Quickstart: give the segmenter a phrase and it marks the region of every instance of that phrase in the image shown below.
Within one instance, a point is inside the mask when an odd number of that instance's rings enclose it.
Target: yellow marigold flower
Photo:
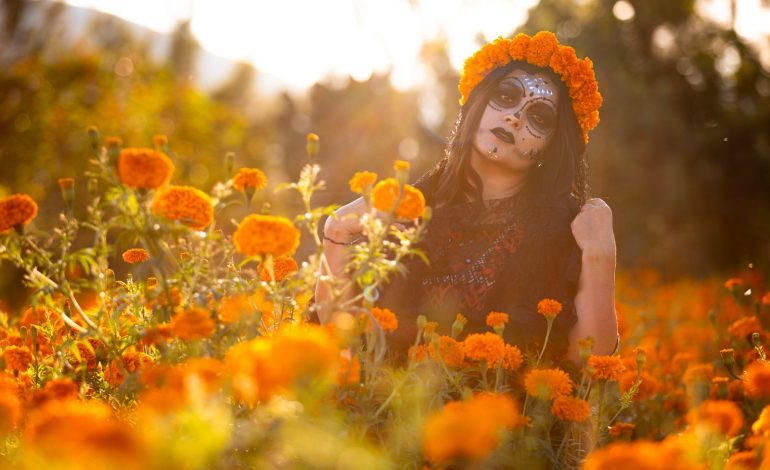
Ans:
[[[109,406],[99,401],[56,400],[49,402],[29,413],[23,437],[25,443],[53,461],[66,462],[74,468],[84,466],[99,468],[142,468],[143,448],[138,437],[129,426],[118,421]]]
[[[162,188],[155,196],[152,202],[151,209],[154,214],[170,220],[178,220],[184,224],[196,230],[202,230],[212,223],[214,213],[211,198],[205,193],[193,187],[172,185]]]
[[[492,311],[487,314],[486,320],[486,325],[493,328],[503,326],[508,323],[509,319],[508,314],[501,312]]]
[[[588,367],[593,370],[593,378],[597,380],[606,380],[615,381],[619,380],[622,374],[625,370],[625,367],[621,358],[617,356],[602,356],[592,355],[588,358],[587,363]]]
[[[123,252],[122,257],[125,262],[130,264],[134,264],[141,263],[149,259],[149,253],[145,249],[139,248],[132,248]]]
[[[410,164],[408,161],[400,160],[396,160],[394,163],[393,169],[398,172],[398,171],[402,171],[409,170],[410,168]]]
[[[314,133],[308,133],[306,137],[307,141],[310,142],[318,142],[320,139],[318,135]]]
[[[523,425],[527,422],[521,415],[517,403],[508,395],[483,393],[476,395],[466,401],[458,401],[447,403],[441,411],[433,413],[426,419],[422,432],[422,448],[425,455],[431,462],[439,463],[454,459],[482,459],[498,446],[501,431]],[[468,433],[467,429],[474,429],[473,433]]]
[[[386,332],[390,332],[395,331],[398,327],[398,320],[396,314],[386,308],[382,308],[372,307],[370,311],[381,328]],[[368,330],[373,331],[373,325],[370,318],[367,315],[368,323]]]
[[[174,165],[170,158],[161,152],[145,148],[127,148],[121,150],[118,159],[118,176],[125,186],[137,189],[156,189],[167,184],[170,181],[174,171]]]
[[[767,437],[770,437],[770,405],[763,408],[757,420],[753,423],[751,428],[753,433]]]
[[[525,389],[530,396],[551,399],[561,396],[569,395],[572,391],[574,386],[568,374],[559,368],[551,369],[535,369],[530,371],[525,377]]]
[[[488,367],[495,367],[504,358],[506,353],[505,344],[502,338],[495,334],[487,332],[480,334],[471,334],[467,336],[463,343],[466,357],[471,360],[478,361],[485,361]]]
[[[275,257],[292,256],[299,244],[300,232],[286,217],[252,214],[243,219],[233,235],[233,240],[237,251],[247,256],[255,256],[271,254]]]
[[[547,318],[553,318],[557,316],[562,310],[562,304],[554,299],[544,298],[537,303],[537,312]]]
[[[518,369],[523,362],[523,357],[521,352],[517,346],[505,344],[505,351],[502,364],[503,368],[510,371],[514,371]]]
[[[743,416],[741,410],[734,402],[727,400],[706,400],[697,408],[691,409],[686,416],[687,422],[691,425],[702,423],[709,425],[722,434],[728,437],[733,437],[742,429],[744,422]]]
[[[732,323],[728,328],[728,332],[737,337],[744,338],[751,335],[755,332],[762,332],[762,327],[758,318],[754,316],[750,316],[741,318]]]
[[[264,188],[267,183],[267,179],[264,173],[260,169],[254,168],[240,168],[233,178],[233,187],[237,190],[243,192],[248,188],[251,188],[257,190]]]
[[[403,187],[404,193],[395,211],[397,217],[403,219],[415,219],[423,216],[425,209],[425,201],[424,196],[420,190],[406,183]],[[372,202],[375,208],[384,212],[391,212],[399,195],[399,184],[394,178],[389,178],[379,182],[374,188],[372,195]]]
[[[611,437],[616,438],[629,438],[632,436],[635,426],[633,423],[617,422],[610,427],[608,432]]]
[[[372,186],[376,181],[378,176],[376,173],[367,171],[361,171],[355,173],[349,181],[349,186],[351,191],[355,193],[361,194],[367,186]]]
[[[590,416],[591,412],[590,404],[585,400],[571,396],[559,396],[554,399],[551,408],[551,413],[557,418],[564,421],[583,422]]]
[[[770,365],[763,361],[755,361],[747,367],[742,377],[746,393],[751,397],[756,398],[766,398],[770,397]]]
[[[0,233],[8,231],[18,226],[26,225],[34,219],[38,212],[38,207],[34,200],[29,196],[25,194],[16,194],[0,199]]]
[[[179,338],[185,340],[191,340],[205,338],[211,336],[214,330],[214,324],[210,317],[209,311],[203,308],[197,307],[191,307],[181,311],[174,316],[171,321],[171,329],[174,335]]]
[[[288,276],[298,271],[298,264],[293,258],[289,256],[273,258],[273,274],[276,282],[280,282]],[[265,263],[260,263],[259,270],[260,279],[266,282],[271,282],[271,277],[270,272]]]
[[[3,348],[2,355],[5,361],[6,369],[13,372],[15,370],[21,372],[25,371],[33,361],[34,359],[32,352],[25,346],[18,346],[13,345]]]

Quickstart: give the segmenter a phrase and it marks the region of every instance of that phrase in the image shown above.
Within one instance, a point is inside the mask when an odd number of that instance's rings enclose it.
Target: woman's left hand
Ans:
[[[576,241],[583,253],[599,256],[615,257],[616,249],[612,218],[612,211],[605,201],[599,198],[592,198],[585,203],[571,224],[571,230]]]

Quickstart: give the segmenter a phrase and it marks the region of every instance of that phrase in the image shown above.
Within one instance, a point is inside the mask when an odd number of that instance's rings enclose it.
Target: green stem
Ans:
[[[553,318],[548,316],[547,321],[547,329],[545,338],[543,346],[541,351],[536,362],[535,367],[539,365],[547,346],[553,323]]]

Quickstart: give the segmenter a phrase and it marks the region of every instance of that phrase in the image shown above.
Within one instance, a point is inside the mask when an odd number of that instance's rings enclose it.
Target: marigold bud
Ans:
[[[319,135],[312,133],[308,133],[307,138],[306,151],[311,159],[317,155],[319,148]]]
[[[720,350],[720,354],[724,364],[729,370],[735,365],[734,349],[730,348]]]
[[[453,339],[458,337],[464,328],[468,321],[466,317],[460,313],[458,313],[454,322],[452,326],[452,337]]]

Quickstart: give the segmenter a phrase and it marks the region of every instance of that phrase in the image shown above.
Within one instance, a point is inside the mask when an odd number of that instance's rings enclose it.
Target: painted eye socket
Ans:
[[[551,107],[541,103],[535,103],[527,109],[527,117],[533,128],[539,132],[546,134],[551,133],[556,128],[556,115],[554,111]]]
[[[513,86],[502,82],[496,89],[491,99],[492,102],[499,107],[506,108],[510,108],[519,104],[522,98],[523,93],[520,87]]]

